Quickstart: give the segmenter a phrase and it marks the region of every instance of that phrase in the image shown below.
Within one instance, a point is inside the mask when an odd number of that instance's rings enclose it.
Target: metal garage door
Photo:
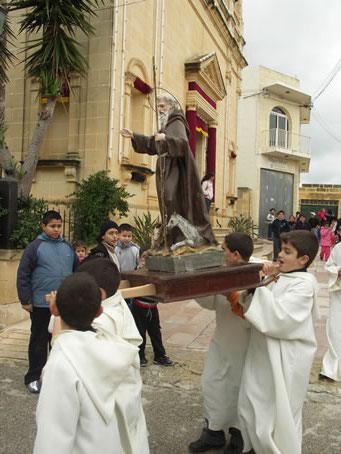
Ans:
[[[275,208],[277,213],[278,210],[284,210],[286,214],[287,219],[293,211],[293,197],[294,175],[287,173],[264,169],[261,169],[260,180],[260,192],[259,215],[259,235],[262,239],[267,237],[267,231],[266,216],[270,208]]]

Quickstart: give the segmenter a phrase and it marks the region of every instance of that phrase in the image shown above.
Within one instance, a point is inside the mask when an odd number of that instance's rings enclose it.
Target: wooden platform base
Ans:
[[[145,292],[137,292],[132,288],[126,290],[131,292],[121,291],[125,298],[137,296],[153,296],[161,302],[165,303],[230,292],[232,291],[253,288],[260,285],[260,272],[262,268],[262,264],[252,263],[247,263],[234,266],[224,266],[187,272],[180,274],[148,271],[146,270],[138,270],[131,272],[121,274],[122,279],[129,281],[129,287],[137,287],[145,286]]]

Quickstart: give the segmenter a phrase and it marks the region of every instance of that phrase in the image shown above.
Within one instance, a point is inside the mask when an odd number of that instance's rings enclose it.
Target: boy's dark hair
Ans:
[[[49,210],[43,214],[42,220],[42,224],[46,225],[50,223],[53,219],[62,221],[62,217],[61,217],[60,213],[54,210]]]
[[[230,234],[226,235],[224,241],[228,249],[232,252],[238,252],[244,261],[249,261],[250,258],[253,252],[254,247],[252,239],[249,235],[244,233],[239,232],[235,232]]]
[[[86,243],[84,241],[78,240],[79,241],[74,241],[72,245],[74,250],[76,250],[76,248],[82,248],[86,249],[87,247]]]
[[[126,223],[122,223],[124,224],[121,224],[118,228],[119,233],[124,232],[122,231],[133,232],[133,228],[130,224]]]
[[[314,233],[309,231],[301,230],[294,230],[289,232],[283,233],[280,236],[281,242],[285,244],[290,243],[294,248],[297,252],[297,256],[301,257],[305,255],[309,256],[309,260],[305,266],[308,268],[315,258],[317,254],[319,248],[319,244],[317,239]]]
[[[279,215],[281,213],[285,214],[286,213],[282,210],[278,210],[280,211],[277,211],[277,215]]]
[[[140,246],[139,253],[139,257],[141,258],[143,253],[149,250],[150,248],[151,247],[143,246],[141,248]]]
[[[83,263],[78,267],[76,272],[85,272],[91,275],[95,280],[98,286],[103,289],[106,293],[107,298],[113,296],[116,292],[119,286],[121,280],[120,278],[120,274],[117,267],[110,259],[106,258],[100,258],[96,257],[94,258],[88,258],[87,261]]]
[[[82,331],[89,329],[101,306],[101,293],[95,279],[88,273],[83,272],[73,274],[65,278],[62,282],[57,292],[56,299],[56,304],[60,315],[63,321],[73,328]]]

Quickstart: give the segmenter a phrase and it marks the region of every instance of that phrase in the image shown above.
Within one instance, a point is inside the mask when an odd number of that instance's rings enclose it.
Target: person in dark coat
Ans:
[[[285,232],[289,232],[290,231],[290,227],[288,222],[285,218],[285,211],[281,210],[277,212],[277,216],[275,220],[272,224],[273,240],[273,259],[276,260],[281,249],[281,242],[280,235]]]
[[[306,221],[306,217],[304,214],[300,214],[300,216],[295,226],[295,230],[302,230],[311,231],[311,228],[310,224]]]
[[[117,256],[115,252],[115,246],[117,242],[118,238],[118,225],[112,220],[108,219],[101,224],[100,228],[100,232],[97,238],[98,245],[91,249],[89,254],[87,258],[82,262],[86,262],[95,258],[109,258],[117,267],[120,272],[120,264]]]
[[[162,214],[164,205],[166,217],[168,221],[173,213],[179,214],[195,227],[208,244],[216,244],[206,207],[203,193],[194,157],[189,146],[190,131],[185,117],[176,100],[168,94],[158,96],[158,107],[161,130],[154,135],[149,137],[141,134],[137,134],[127,129],[121,130],[121,135],[126,138],[131,138],[134,152],[152,155],[158,155],[156,144],[158,142],[161,156],[158,157],[156,169],[156,184],[160,210]],[[184,239],[178,232],[169,241],[169,246]],[[162,194],[162,170],[160,166],[164,166],[164,194]]]

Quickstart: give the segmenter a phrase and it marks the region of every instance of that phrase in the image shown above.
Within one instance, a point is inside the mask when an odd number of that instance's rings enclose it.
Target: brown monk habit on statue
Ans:
[[[217,244],[214,236],[209,219],[195,161],[189,145],[190,131],[183,112],[177,108],[177,103],[175,99],[167,94],[158,97],[158,107],[161,130],[152,137],[134,133],[126,129],[121,130],[122,137],[131,138],[135,152],[153,155],[158,155],[154,142],[159,141],[160,154],[165,155],[165,159],[158,157],[156,169],[156,183],[160,210],[162,214],[161,174],[161,162],[164,161],[164,193],[165,213],[168,220],[175,211],[190,222],[198,231],[208,244]],[[172,244],[182,239],[180,236],[170,240]]]

